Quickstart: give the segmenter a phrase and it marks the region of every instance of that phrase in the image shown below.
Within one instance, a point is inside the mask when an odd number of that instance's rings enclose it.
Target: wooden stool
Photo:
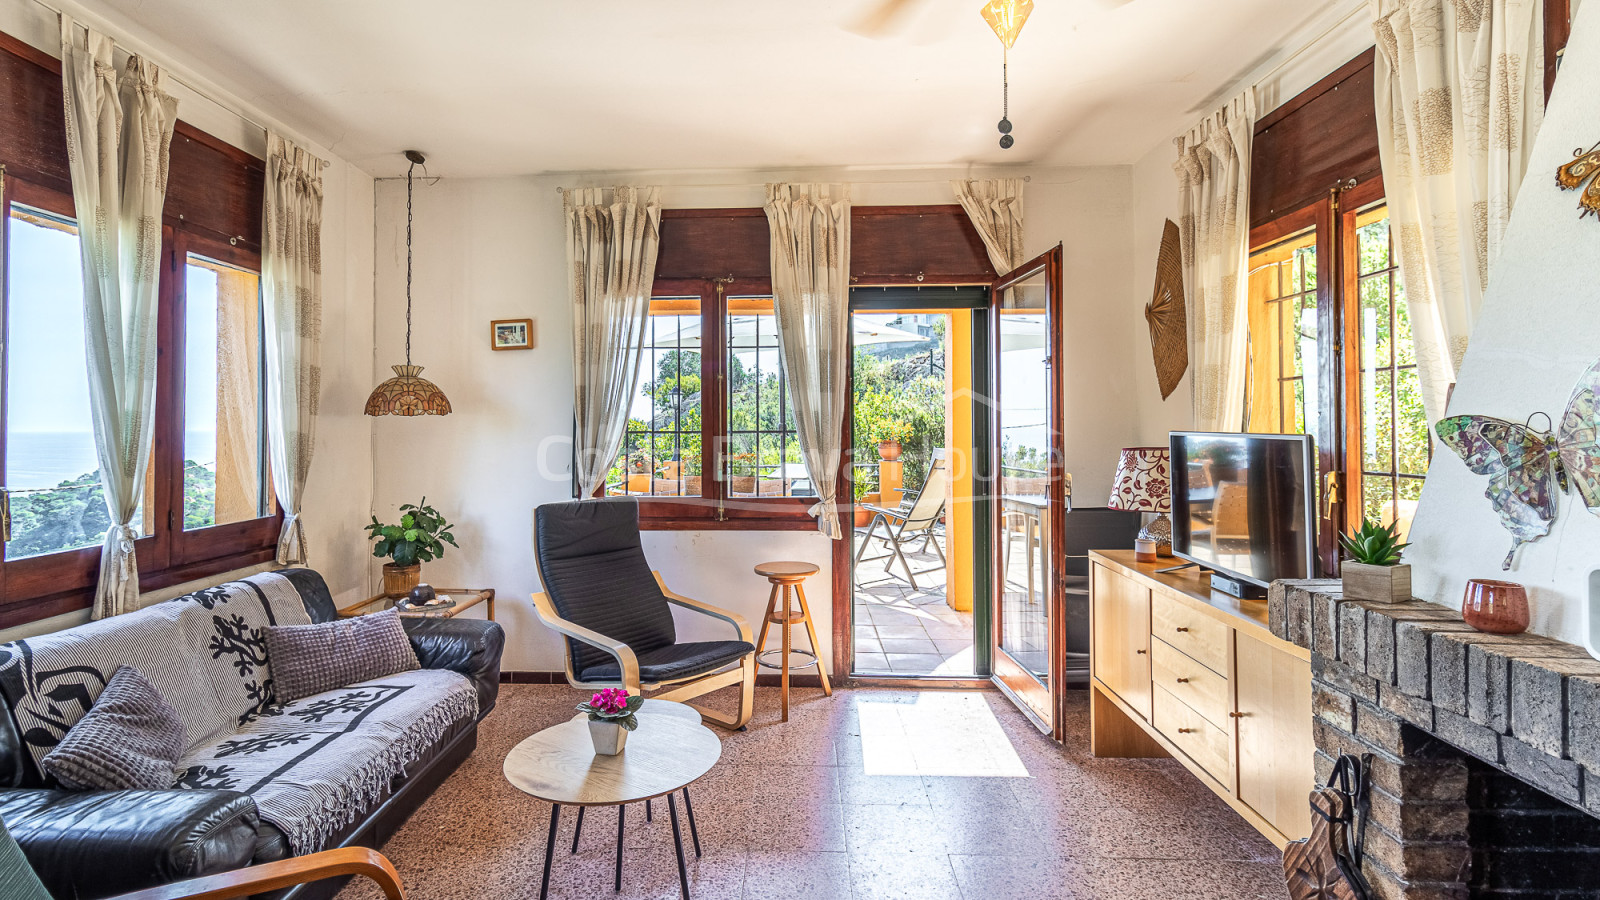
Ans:
[[[802,584],[806,577],[819,571],[819,566],[810,563],[791,561],[761,563],[754,568],[755,573],[766,577],[772,586],[757,645],[756,659],[759,665],[780,670],[782,721],[787,722],[791,653],[809,657],[808,661],[793,667],[800,670],[815,665],[825,694],[831,697],[831,687],[827,673],[818,656],[818,643]],[[790,627],[797,623],[804,623],[810,639],[811,651],[791,649]],[[771,651],[764,650],[770,624],[780,624],[782,632],[782,647]],[[769,663],[763,658],[769,654],[781,654],[781,664]],[[798,598],[799,607],[797,611],[790,608],[791,589]],[[783,605],[780,611],[777,606],[781,588]]]

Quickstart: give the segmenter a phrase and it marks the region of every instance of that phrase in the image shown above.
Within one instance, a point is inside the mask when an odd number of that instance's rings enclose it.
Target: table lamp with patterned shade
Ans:
[[[1167,516],[1171,509],[1170,450],[1165,447],[1135,447],[1122,449],[1108,506],[1113,509],[1153,513],[1158,515],[1137,536],[1135,546],[1137,560],[1152,563],[1159,557],[1171,557],[1171,523]]]

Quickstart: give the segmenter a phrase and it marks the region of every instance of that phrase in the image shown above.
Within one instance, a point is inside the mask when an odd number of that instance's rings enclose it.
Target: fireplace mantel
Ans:
[[[1396,604],[1344,600],[1337,580],[1277,582],[1268,594],[1269,627],[1274,635],[1311,651],[1317,775],[1324,783],[1339,752],[1373,753],[1373,799],[1366,869],[1380,898],[1465,897],[1470,857],[1467,830],[1467,766],[1457,749],[1591,816],[1600,816],[1600,663],[1580,647],[1535,634],[1495,635],[1472,630],[1454,609],[1415,600]]]

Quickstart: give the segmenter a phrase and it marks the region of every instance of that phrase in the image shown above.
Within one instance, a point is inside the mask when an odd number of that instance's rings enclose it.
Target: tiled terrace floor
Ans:
[[[1073,692],[1065,747],[1047,740],[997,692],[844,689],[825,699],[818,690],[796,690],[789,723],[778,723],[776,689],[757,690],[757,716],[744,734],[712,729],[723,741],[722,760],[691,791],[705,856],[687,856],[694,900],[1245,900],[1286,898],[1280,853],[1173,760],[1101,760],[1088,756],[1086,695]],[[578,693],[564,686],[507,685],[481,731],[479,747],[382,849],[396,865],[412,900],[532,900],[538,893],[550,807],[513,789],[501,774],[505,756],[521,738],[571,717]],[[668,818],[660,807],[652,823],[636,808],[626,817],[624,890],[613,894],[615,811],[591,809],[577,854],[571,854],[573,815],[562,815],[550,894],[553,899],[677,900],[678,887]],[[371,884],[351,884],[338,900],[380,900]]]
[[[946,602],[946,568],[917,575],[918,589],[912,588],[897,560],[889,559],[863,561],[856,571],[854,611],[855,671],[860,674],[885,674],[901,676],[934,675],[960,678],[974,676],[972,614],[953,610]],[[931,551],[923,553],[920,541],[904,551],[915,573],[939,564],[939,557]],[[869,557],[887,552],[884,543],[875,539],[865,553]],[[862,532],[857,532],[856,542],[859,552]]]
[[[920,541],[903,550],[916,575],[918,587],[913,589],[897,559],[865,560],[855,571],[854,617],[855,673],[880,675],[968,677],[974,676],[972,614],[955,610],[946,603],[946,569],[924,572],[940,562],[933,550],[923,552]],[[1043,672],[1047,648],[1045,608],[1042,602],[1027,603],[1029,557],[1019,535],[1012,534],[1012,551],[1006,558],[1008,568],[1003,627],[1006,649],[1022,664]],[[1043,591],[1042,557],[1032,557],[1035,573],[1032,583],[1036,591]],[[888,552],[884,543],[875,539],[865,553],[870,557]],[[856,547],[859,552],[864,532],[857,530]],[[944,547],[944,536],[935,537]]]

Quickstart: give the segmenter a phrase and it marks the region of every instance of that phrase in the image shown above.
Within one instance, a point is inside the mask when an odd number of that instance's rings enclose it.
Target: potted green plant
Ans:
[[[575,709],[587,714],[589,731],[596,755],[617,755],[623,751],[628,733],[639,727],[635,713],[642,705],[644,698],[640,696],[631,696],[627,690],[620,688],[608,688],[595,693],[589,701],[579,704]]]
[[[1364,518],[1361,528],[1351,535],[1340,535],[1339,540],[1348,557],[1340,566],[1344,599],[1384,602],[1403,602],[1411,599],[1411,570],[1409,565],[1400,564],[1401,552],[1409,544],[1400,542],[1397,524],[1382,525]]]
[[[889,421],[879,426],[877,435],[879,455],[884,461],[893,461],[899,459],[903,451],[903,442],[911,437],[913,430],[912,424],[902,421]]]
[[[420,564],[440,558],[445,554],[444,544],[459,548],[452,534],[453,526],[435,509],[427,504],[425,496],[420,503],[401,505],[401,521],[391,525],[381,524],[375,515],[367,529],[369,538],[374,541],[374,557],[391,559],[383,567],[384,594],[388,597],[397,599],[407,595],[420,581]]]

